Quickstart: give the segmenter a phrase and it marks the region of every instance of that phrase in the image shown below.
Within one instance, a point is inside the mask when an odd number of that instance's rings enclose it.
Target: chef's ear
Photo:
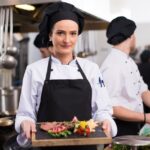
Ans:
[[[52,33],[50,31],[49,36],[49,41],[52,41]]]
[[[52,36],[52,31],[53,33],[52,29],[49,33],[49,40],[51,40]]]
[[[135,34],[134,33],[128,38],[134,38]]]
[[[53,46],[51,34],[49,34],[49,37],[48,46]]]

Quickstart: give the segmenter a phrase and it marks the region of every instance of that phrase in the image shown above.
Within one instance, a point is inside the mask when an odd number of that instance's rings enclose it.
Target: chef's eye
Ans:
[[[59,35],[63,35],[65,33],[62,31],[58,31],[57,34]]]
[[[77,35],[77,32],[72,32],[71,35]]]

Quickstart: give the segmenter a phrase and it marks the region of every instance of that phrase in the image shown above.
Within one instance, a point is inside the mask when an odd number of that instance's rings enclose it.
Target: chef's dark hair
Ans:
[[[142,64],[143,63],[145,63],[150,62],[150,50],[144,50],[141,54],[140,56]]]
[[[108,39],[107,41],[109,44],[116,45],[122,42],[131,36],[134,32],[136,28],[136,26],[135,22],[131,20],[126,18],[127,17],[121,16],[119,17],[118,17],[112,20],[109,24],[107,30],[106,35]]]
[[[53,46],[52,45],[52,44],[49,40],[49,38],[47,34],[45,34],[39,33],[36,37],[34,41],[34,45],[38,48],[45,48]]]
[[[50,5],[46,8],[44,16],[42,21],[39,26],[39,29],[41,33],[45,34],[49,34],[52,30],[53,27],[55,23],[61,20],[65,20],[67,19],[75,21],[78,24],[79,28],[79,35],[82,31],[84,26],[84,19],[83,15],[80,10],[75,7],[75,6],[65,2],[55,2],[55,3]]]

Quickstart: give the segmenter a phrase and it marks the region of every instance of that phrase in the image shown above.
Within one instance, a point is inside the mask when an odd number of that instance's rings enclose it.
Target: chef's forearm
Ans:
[[[115,117],[118,119],[126,121],[144,122],[144,113],[137,112],[133,111],[121,106],[114,106],[113,109],[114,112],[113,115]]]
[[[150,91],[149,90],[142,93],[142,99],[145,105],[149,107],[150,109]]]

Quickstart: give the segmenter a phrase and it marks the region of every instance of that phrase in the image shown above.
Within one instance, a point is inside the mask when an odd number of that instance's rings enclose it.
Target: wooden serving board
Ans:
[[[35,147],[39,147],[56,146],[65,146],[82,145],[92,145],[107,144],[112,143],[112,138],[106,136],[106,134],[102,131],[100,127],[98,127],[96,128],[96,132],[91,133],[90,136],[87,137],[78,135],[76,134],[69,135],[68,137],[56,138],[53,137],[48,134],[49,133],[40,129],[40,125],[37,125],[37,131],[36,133],[32,133],[32,146]]]

